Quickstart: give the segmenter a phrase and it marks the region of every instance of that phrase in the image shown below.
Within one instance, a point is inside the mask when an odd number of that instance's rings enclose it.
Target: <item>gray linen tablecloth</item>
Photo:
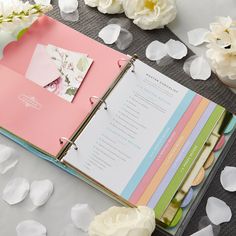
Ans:
[[[170,38],[177,39],[177,37],[167,28],[150,31],[144,31],[133,24],[130,29],[134,36],[133,44],[123,52],[130,55],[137,54],[141,60],[156,69],[185,86],[195,91],[221,105],[225,107],[230,111],[236,113],[236,95],[234,94],[219,81],[214,74],[208,81],[195,81],[190,79],[184,72],[182,68],[185,60],[173,61],[163,66],[159,66],[154,62],[147,60],[145,56],[145,50],[148,44],[154,40],[158,40],[162,42],[167,42]],[[206,215],[205,211],[205,207],[208,197],[213,196],[217,197],[227,202],[230,206],[233,212],[236,216],[236,200],[234,195],[225,191],[221,186],[219,180],[221,171],[225,165],[229,165],[236,166],[236,146],[234,144],[226,158],[217,173],[214,179],[185,231],[184,235],[189,235],[197,229],[197,225],[202,216]],[[66,24],[80,32],[100,42],[102,42],[98,35],[99,30],[103,28],[111,18],[123,16],[121,15],[115,16],[102,14],[95,9],[87,7],[84,5],[83,1],[80,1],[80,19],[77,23],[65,22],[61,19],[59,9],[57,8],[57,4],[54,4],[54,10],[48,15]],[[225,235],[232,236],[236,235],[236,220],[234,216],[230,223],[226,225],[222,225],[221,234],[219,235]],[[162,234],[157,232],[153,235],[160,235]],[[117,50],[116,46],[110,46]],[[189,52],[189,56],[194,53]]]

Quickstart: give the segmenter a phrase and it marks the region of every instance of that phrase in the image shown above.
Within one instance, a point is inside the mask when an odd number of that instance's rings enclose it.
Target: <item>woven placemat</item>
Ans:
[[[150,31],[143,31],[132,23],[130,30],[134,36],[134,40],[131,46],[126,50],[123,53],[131,55],[137,54],[142,61],[163,73],[178,82],[204,96],[225,107],[230,111],[236,113],[236,95],[234,94],[218,80],[214,73],[208,81],[195,81],[191,79],[184,73],[183,68],[184,60],[172,61],[168,62],[167,65],[159,66],[154,62],[149,61],[145,57],[145,50],[148,44],[154,40],[158,40],[162,42],[167,42],[170,38],[177,39],[177,37],[167,28]],[[66,22],[62,20],[57,4],[57,0],[52,1],[54,8],[52,12],[48,15],[58,20],[80,32],[100,42],[102,42],[98,37],[98,33],[107,23],[112,18],[117,17],[121,17],[124,15],[106,15],[102,14],[95,9],[85,6],[82,0],[80,0],[79,7],[80,20],[74,23],[70,22]],[[231,149],[225,160],[219,169],[216,176],[213,181],[186,229],[184,235],[190,235],[198,229],[198,223],[202,216],[206,215],[205,210],[206,202],[209,196],[215,196],[225,201],[231,207],[232,211],[236,214],[235,194],[229,193],[223,190],[220,183],[219,178],[221,170],[223,169],[225,165],[230,165],[235,166],[236,164],[235,160],[236,156],[236,145],[234,144]],[[231,222],[221,226],[221,235],[225,235],[232,236],[236,235],[236,227],[235,218],[234,216]],[[162,234],[156,231],[153,236],[161,236]],[[189,50],[188,56],[194,54]],[[116,46],[110,46],[117,50]]]

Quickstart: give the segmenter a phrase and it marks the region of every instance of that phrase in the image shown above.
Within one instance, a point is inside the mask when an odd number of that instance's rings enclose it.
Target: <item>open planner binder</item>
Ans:
[[[158,226],[162,232],[172,235],[180,235],[183,231],[208,185],[231,145],[235,131],[235,119],[233,115],[222,107],[179,84],[140,61],[136,56],[130,57],[118,52],[95,41],[44,15],[37,21],[19,41],[11,43],[5,50],[4,57],[0,62],[0,106],[2,110],[0,120],[1,133],[10,138],[32,152],[80,178],[122,203],[134,207],[138,205],[146,205],[154,209]],[[89,55],[94,61],[72,103],[65,101],[25,78],[25,74],[34,50],[38,43],[43,44],[52,44]],[[203,170],[205,178],[199,182],[199,174]]]

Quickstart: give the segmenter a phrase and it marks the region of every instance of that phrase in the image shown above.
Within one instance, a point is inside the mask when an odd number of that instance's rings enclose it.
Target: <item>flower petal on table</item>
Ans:
[[[147,46],[146,51],[146,56],[149,60],[154,61],[158,61],[165,57],[167,54],[167,50],[166,45],[156,40],[152,42]]]
[[[218,225],[225,222],[229,222],[231,220],[232,214],[230,207],[223,201],[219,199],[214,197],[209,197],[207,203],[206,208],[206,212],[208,217],[213,224]]]
[[[3,190],[2,199],[10,205],[13,205],[19,203],[25,199],[29,192],[30,187],[27,179],[19,177],[18,177],[9,181]]]
[[[195,80],[207,80],[211,75],[211,68],[209,64],[205,58],[201,57],[197,57],[197,58],[193,60],[190,66],[190,73],[191,77]]]
[[[209,34],[209,30],[202,28],[199,28],[192,30],[187,33],[188,37],[188,40],[190,44],[194,46],[198,46],[204,43],[205,41],[206,43],[206,36],[208,32]]]
[[[19,223],[16,228],[17,236],[46,236],[47,232],[46,227],[44,226],[40,223],[36,221],[32,220],[27,220]]]
[[[220,181],[224,189],[230,192],[235,192],[236,190],[236,180],[235,182],[236,176],[236,167],[226,166],[222,172],[221,171]]]
[[[51,196],[53,192],[53,183],[49,180],[45,179],[47,180],[33,181],[30,188],[30,198],[35,206],[38,207],[43,205],[48,201]]]
[[[65,13],[71,13],[76,11],[78,7],[78,0],[58,0],[58,4],[61,11]]]
[[[181,59],[187,55],[188,50],[186,46],[181,42],[176,40],[170,39],[167,43],[166,41],[167,52],[169,56],[175,59]]]
[[[11,169],[15,167],[18,162],[17,157],[16,159],[16,154],[15,150],[7,146],[3,145],[0,144],[0,174],[4,174],[8,172]]]
[[[128,48],[131,44],[133,41],[133,37],[132,32],[131,34],[128,30],[121,28],[120,34],[116,42],[116,45],[119,50],[124,50]]]
[[[208,226],[202,229],[191,235],[192,236],[214,236],[213,229],[211,225],[208,225]]]
[[[73,223],[77,228],[83,230],[81,231],[87,232],[90,224],[93,220],[96,214],[95,213],[93,209],[86,204],[76,204],[76,205],[72,207],[71,212],[71,219]]]
[[[101,38],[104,42],[104,43],[108,44],[112,44],[116,42],[120,34],[121,29],[120,25],[116,24],[110,24],[106,26],[102,29],[101,30],[98,35],[100,39]]]

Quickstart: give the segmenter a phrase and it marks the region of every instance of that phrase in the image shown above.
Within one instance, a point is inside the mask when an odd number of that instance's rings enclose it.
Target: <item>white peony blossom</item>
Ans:
[[[99,3],[99,0],[84,0],[85,4],[91,7],[97,7]]]
[[[109,14],[113,14],[122,13],[123,11],[122,0],[84,0],[86,5],[90,6],[91,7],[97,7],[97,9],[101,12],[105,14],[107,13]]]
[[[23,2],[19,0],[13,0],[9,1],[0,1],[0,29],[1,31],[5,31],[12,32],[21,30],[28,27],[41,15],[52,9],[51,5],[46,6],[42,6],[37,4],[33,5],[28,2]]]
[[[236,80],[236,21],[234,21],[229,17],[220,17],[217,22],[210,24],[210,28],[211,32],[207,34],[208,46],[207,44],[208,49],[206,53],[207,56],[210,60],[212,68],[218,75],[219,77],[224,78],[226,77],[232,80]]]
[[[151,235],[155,228],[155,214],[153,210],[149,208],[145,207],[132,208],[118,207],[113,207],[99,215],[95,217],[94,221],[90,224],[89,231],[89,236],[129,236],[133,235],[138,236],[151,236]]]
[[[177,10],[175,0],[123,0],[123,6],[125,13],[127,17],[134,20],[133,22],[141,28],[145,30],[150,30],[154,29],[161,28],[169,23],[175,19],[177,12]]]

